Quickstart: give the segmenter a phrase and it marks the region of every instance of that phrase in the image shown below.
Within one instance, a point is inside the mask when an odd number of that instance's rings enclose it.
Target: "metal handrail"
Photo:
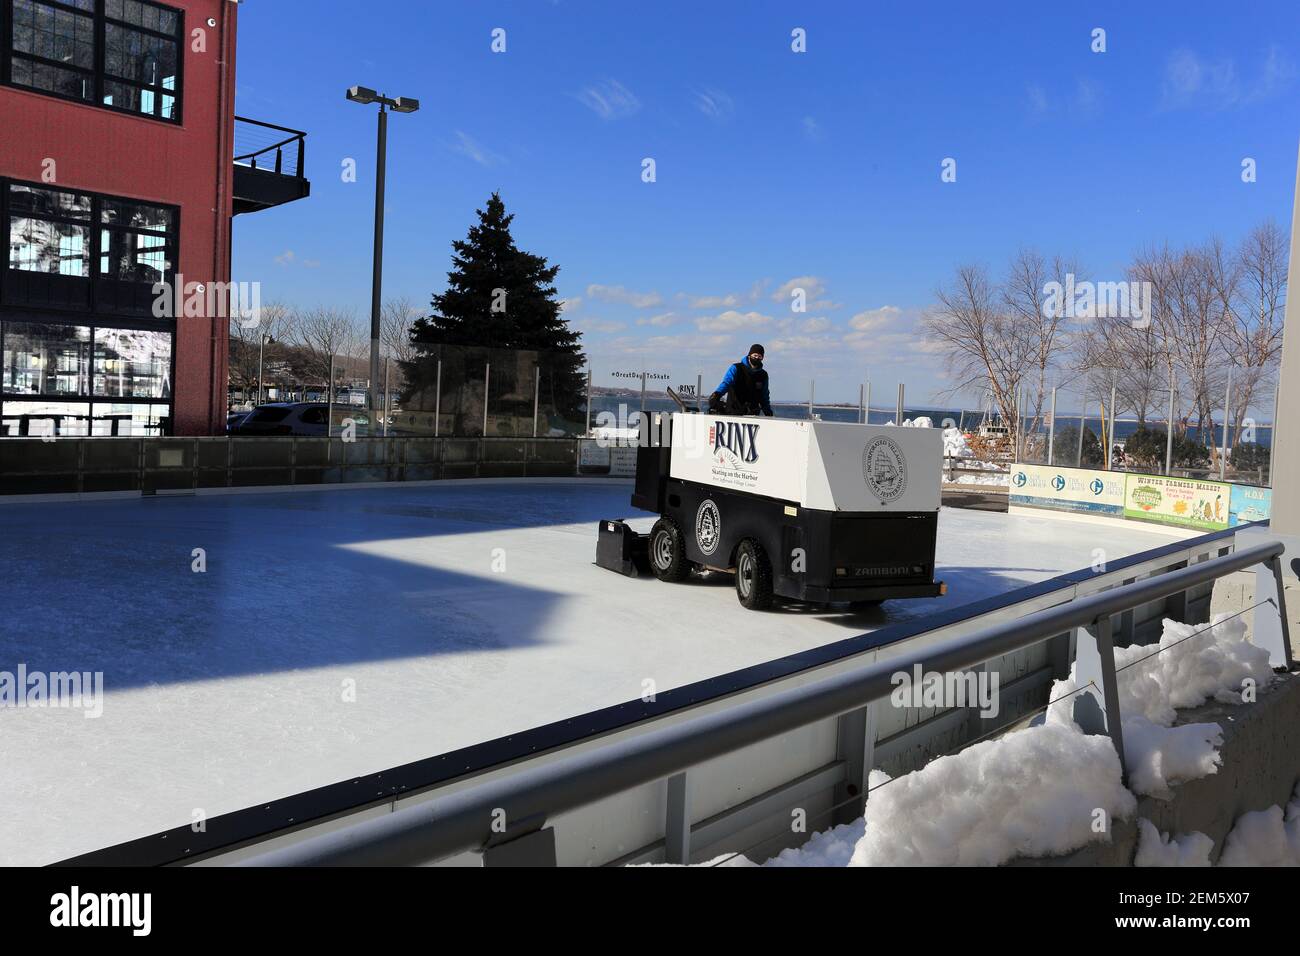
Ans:
[[[385,815],[307,838],[296,844],[249,858],[238,865],[253,866],[336,865],[411,865],[483,848],[493,835],[492,822],[503,813],[509,822],[544,820],[635,787],[673,776],[701,763],[815,722],[848,713],[891,694],[894,674],[920,665],[924,673],[945,673],[964,670],[1146,604],[1212,581],[1228,573],[1261,564],[1272,564],[1280,586],[1280,558],[1285,546],[1275,540],[1165,574],[1081,598],[929,647],[914,656],[898,656],[713,712],[519,771]],[[1107,689],[1107,710],[1114,703],[1113,652]]]
[[[243,123],[291,134],[283,140],[241,155],[236,155],[233,161],[237,164],[246,161],[251,161],[251,168],[258,169],[257,157],[270,153],[275,152],[274,173],[283,174],[283,148],[297,143],[297,161],[293,177],[301,179],[305,178],[305,144],[306,132],[278,125],[236,116],[235,123]]]

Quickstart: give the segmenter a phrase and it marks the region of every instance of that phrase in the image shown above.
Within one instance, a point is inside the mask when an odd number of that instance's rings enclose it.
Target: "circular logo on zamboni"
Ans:
[[[701,504],[698,510],[695,523],[695,531],[698,545],[702,554],[711,555],[717,550],[720,540],[720,513],[715,501],[706,498]]]
[[[906,489],[907,481],[906,460],[900,445],[891,438],[879,437],[869,442],[863,451],[863,476],[869,487],[882,503],[888,503],[898,499]]]

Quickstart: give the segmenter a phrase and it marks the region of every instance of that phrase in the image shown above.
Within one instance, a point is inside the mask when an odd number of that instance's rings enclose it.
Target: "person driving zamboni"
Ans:
[[[753,344],[744,359],[730,366],[716,390],[709,397],[709,412],[716,414],[725,414],[737,416],[758,415],[773,416],[770,400],[768,373],[763,369],[764,349],[761,344]]]

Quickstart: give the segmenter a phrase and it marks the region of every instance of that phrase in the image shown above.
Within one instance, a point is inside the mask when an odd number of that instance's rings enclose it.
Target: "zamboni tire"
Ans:
[[[660,518],[653,527],[649,535],[648,548],[651,571],[660,581],[677,582],[685,580],[690,573],[691,565],[687,559],[681,531],[676,522],[668,518]]]
[[[752,610],[765,610],[771,607],[773,595],[773,579],[771,563],[762,546],[753,537],[742,541],[737,551],[736,566],[736,588],[739,601],[746,608]]]

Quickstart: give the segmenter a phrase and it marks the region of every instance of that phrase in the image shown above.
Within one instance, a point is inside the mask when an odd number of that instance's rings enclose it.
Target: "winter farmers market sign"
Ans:
[[[1205,531],[1223,530],[1229,527],[1230,517],[1231,485],[1225,483],[1187,479],[1140,475],[1127,475],[1124,513],[1125,517]]]
[[[1216,531],[1246,523],[1268,519],[1271,508],[1271,489],[1214,481],[1035,465],[1014,465],[1011,470],[1009,503],[1014,506],[1079,513],[1152,522],[1201,531]]]

